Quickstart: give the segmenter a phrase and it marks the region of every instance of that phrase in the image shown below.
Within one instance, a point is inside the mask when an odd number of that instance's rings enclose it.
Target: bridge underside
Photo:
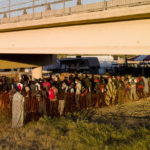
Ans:
[[[23,68],[38,67],[50,64],[55,63],[56,59],[55,55],[34,55],[28,54],[30,55],[14,54],[1,54],[0,57],[0,69],[8,69],[19,68]]]
[[[31,30],[17,31],[0,33],[0,53],[34,54],[150,54],[150,19],[144,19],[142,20],[122,21],[118,22],[102,23],[89,24],[69,26],[38,29]]]

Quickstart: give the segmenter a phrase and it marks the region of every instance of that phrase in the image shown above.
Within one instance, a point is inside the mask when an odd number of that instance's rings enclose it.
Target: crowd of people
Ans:
[[[69,112],[79,111],[84,110],[88,110],[94,108],[99,108],[112,105],[120,104],[124,103],[128,101],[134,101],[149,96],[150,92],[150,78],[145,76],[141,76],[135,77],[131,75],[120,76],[100,75],[87,75],[83,74],[79,75],[72,74],[61,79],[61,75],[57,74],[57,75],[52,74],[49,78],[45,79],[39,79],[34,81],[27,79],[26,80],[22,78],[20,81],[15,81],[12,79],[0,79],[0,89],[1,93],[0,104],[0,108],[4,108],[10,110],[10,113],[12,109],[12,117],[14,121],[13,126],[16,126],[16,124],[21,124],[22,127],[24,111],[27,117],[31,112],[37,113],[39,116],[46,115],[51,116],[51,117],[64,115]],[[21,115],[20,117],[16,117],[18,114],[19,111]],[[18,123],[18,118],[20,119],[21,123]]]

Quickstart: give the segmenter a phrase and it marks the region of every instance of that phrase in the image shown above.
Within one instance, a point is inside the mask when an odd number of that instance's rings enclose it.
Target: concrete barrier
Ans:
[[[70,15],[71,13],[71,7],[69,8],[65,8],[64,13],[64,15]]]
[[[42,12],[42,18],[45,18],[55,16],[69,15],[71,14],[71,8],[64,8],[66,9],[54,10],[48,10],[44,12]]]
[[[9,22],[9,18],[4,18],[2,19],[1,19],[0,23],[3,24],[5,24]]]
[[[50,12],[50,16],[57,16],[55,17],[60,16],[64,15],[65,10],[64,9],[60,9],[58,10],[53,10]]]
[[[103,10],[104,8],[104,2],[97,2],[97,3],[85,5],[76,6],[71,8],[71,13],[76,13],[85,12],[89,12]]]
[[[35,20],[43,18],[42,17],[42,13],[40,12],[38,13],[34,13],[33,17]]]
[[[104,2],[99,2],[95,3],[86,5],[82,5],[82,11],[86,11],[84,12],[88,11],[90,12],[93,11],[97,11],[105,9],[104,8]]]
[[[46,12],[42,12],[41,16],[42,14],[42,18],[46,18],[51,16],[50,15],[51,11],[49,10],[44,11]]]
[[[33,14],[24,14],[26,15],[19,16],[19,20],[21,21],[32,20],[33,18]]]
[[[118,7],[133,6],[144,4],[146,4],[150,3],[150,0],[111,0],[107,2],[107,8],[111,8],[114,7],[114,8]]]
[[[9,20],[10,23],[14,23],[19,21],[19,17],[17,16],[15,17],[11,17]]]

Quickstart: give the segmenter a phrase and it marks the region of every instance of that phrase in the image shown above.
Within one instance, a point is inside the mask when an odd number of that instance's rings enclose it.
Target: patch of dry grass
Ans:
[[[85,114],[75,113],[75,114],[64,117],[57,119],[58,118],[53,119],[45,117],[40,119],[38,122],[31,122],[24,127],[25,128],[15,129],[1,130],[0,137],[0,149],[10,149],[21,150],[19,149],[36,150],[40,149],[47,150],[85,150],[83,149],[92,150],[101,150],[107,149],[114,150],[118,149],[123,150],[141,150],[146,149],[144,150],[150,149],[150,143],[149,145],[150,137],[150,129],[144,127],[130,128],[125,127],[121,126],[118,128],[110,124],[101,124],[90,122],[85,118]]]
[[[31,122],[25,125],[25,127],[18,129],[10,129],[10,119],[7,114],[0,115],[4,116],[0,118],[0,149],[6,149],[22,150],[20,149],[29,150],[86,150],[145,150],[150,150],[150,130],[149,126],[145,126],[144,124],[140,125],[135,122],[135,126],[128,126],[122,122],[117,126],[113,124],[111,120],[119,119],[113,114],[111,119],[111,114],[108,118],[109,113],[107,112],[109,108],[104,108],[100,122],[96,122],[98,121],[93,119],[96,115],[97,119],[98,112],[93,111],[85,112],[80,112],[72,114],[68,114],[67,116],[59,118],[49,118],[45,116],[41,118],[36,122]],[[107,119],[107,123],[101,121],[104,117]],[[107,113],[104,115],[104,112]],[[99,118],[100,120],[100,114]]]

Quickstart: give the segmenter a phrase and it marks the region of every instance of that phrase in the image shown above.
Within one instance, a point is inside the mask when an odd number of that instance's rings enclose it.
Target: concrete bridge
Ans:
[[[100,2],[86,5],[81,5],[81,1],[78,1],[78,5],[74,7],[61,9],[57,10],[47,10],[43,12],[30,14],[24,14],[20,16],[12,17],[7,17],[4,15],[0,20],[0,53],[39,54],[149,54],[150,50],[150,29],[149,31],[150,23],[150,0],[112,0],[108,1]],[[13,11],[19,11],[17,10],[11,10],[10,13]],[[22,8],[23,10],[26,8]]]
[[[65,1],[61,0],[57,2],[64,4],[64,8],[57,10],[51,10],[51,3],[46,3],[39,5],[32,5],[32,6],[14,9],[10,9],[11,7],[6,11],[0,12],[1,16],[0,23],[0,53],[11,54],[56,54],[150,54],[150,29],[149,31],[150,23],[150,0],[112,0],[83,5],[81,0],[78,0],[76,6],[68,8],[65,7]],[[42,12],[35,13],[34,10],[37,7],[45,7],[46,9]],[[22,11],[22,15],[18,16],[11,17],[11,13],[15,12],[18,11]],[[28,13],[30,9],[32,9],[32,13]]]

